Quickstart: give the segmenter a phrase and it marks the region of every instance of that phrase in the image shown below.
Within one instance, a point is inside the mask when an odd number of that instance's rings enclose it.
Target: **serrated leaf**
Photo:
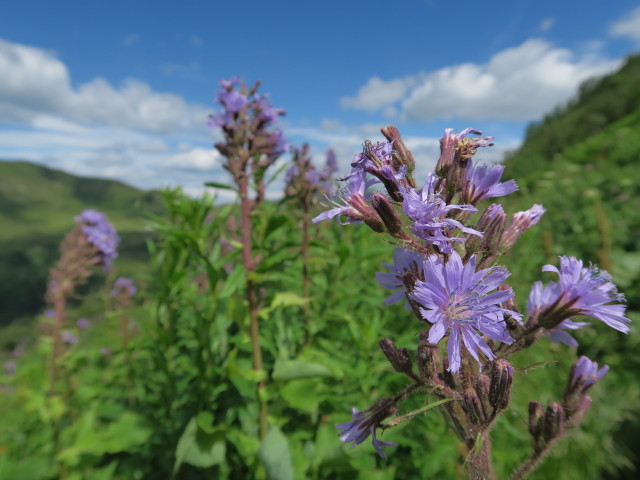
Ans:
[[[291,455],[288,442],[286,437],[278,427],[272,426],[263,440],[258,453],[270,479],[273,480],[293,480],[294,473]]]

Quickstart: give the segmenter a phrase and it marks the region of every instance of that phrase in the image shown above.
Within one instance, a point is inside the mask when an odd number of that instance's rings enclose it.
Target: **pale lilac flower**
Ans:
[[[362,412],[355,408],[352,409],[352,420],[346,423],[334,425],[340,431],[340,440],[345,444],[351,443],[353,447],[362,443],[370,436],[372,437],[372,444],[380,456],[386,460],[387,456],[381,447],[386,446],[396,446],[396,443],[382,441],[377,438],[376,431],[379,427],[381,421],[394,413],[397,409],[394,405],[388,403],[390,399],[383,399],[372,407]]]
[[[567,332],[564,330],[577,330],[590,325],[589,322],[576,322],[567,319],[562,321],[558,326],[545,332],[546,336],[554,343],[562,343],[572,348],[576,348],[578,346],[578,342]]]
[[[574,391],[580,389],[583,393],[591,386],[605,375],[610,368],[606,365],[598,370],[598,363],[591,360],[585,356],[581,356],[572,369],[569,381],[569,389]]]
[[[110,293],[111,297],[115,297],[122,293],[125,293],[129,296],[133,296],[137,293],[137,289],[132,279],[125,277],[120,277],[114,282],[112,291]]]
[[[43,315],[48,318],[55,318],[55,310],[51,309],[48,309],[44,311]]]
[[[501,247],[504,252],[510,251],[511,249],[522,234],[527,230],[538,223],[542,216],[547,210],[540,204],[534,204],[529,210],[518,212],[513,215],[511,223],[506,229],[502,237],[501,243]]]
[[[248,100],[246,96],[236,91],[232,90],[231,91],[223,90],[216,93],[216,99],[218,103],[222,104],[225,108],[225,110],[231,113],[237,113],[248,104]]]
[[[351,165],[355,169],[359,169],[377,176],[382,167],[390,165],[392,161],[392,142],[378,142],[374,146],[371,141],[366,141],[363,146],[363,151],[360,153],[355,155]]]
[[[514,192],[519,188],[513,179],[506,182],[500,182],[505,166],[498,164],[491,165],[483,164],[476,164],[467,169],[467,177],[461,192],[461,202],[464,203],[474,205],[483,199],[504,196]]]
[[[107,219],[104,214],[94,210],[84,210],[81,215],[75,218],[76,222],[81,224],[88,241],[97,248],[103,266],[107,269],[110,267],[112,260],[118,257],[117,249],[119,238],[113,226]]]
[[[540,283],[536,282],[529,297],[528,308],[529,315],[537,315],[539,323],[545,328],[550,329],[556,328],[562,321],[576,315],[588,316],[600,320],[612,328],[628,334],[630,321],[625,315],[624,295],[618,292],[615,286],[611,281],[611,277],[606,271],[600,270],[595,266],[584,267],[582,261],[572,257],[560,256],[560,268],[550,265],[543,266],[542,271],[551,271],[559,274],[559,282],[551,282],[543,289]]]
[[[91,323],[90,321],[85,318],[81,318],[77,320],[76,325],[79,329],[85,329],[89,327]]]
[[[71,345],[75,344],[79,341],[78,337],[74,335],[70,332],[66,330],[60,333],[60,337],[64,343]]]
[[[420,308],[423,318],[433,324],[429,331],[429,343],[436,344],[448,333],[449,337],[447,347],[450,372],[457,372],[461,367],[461,340],[469,353],[479,362],[478,350],[490,360],[494,358],[494,354],[484,340],[482,335],[510,345],[513,341],[506,328],[505,316],[509,316],[519,321],[521,317],[518,313],[501,307],[503,303],[511,299],[515,295],[511,289],[499,290],[493,293],[510,274],[504,267],[494,267],[476,271],[476,256],[471,256],[467,264],[463,265],[460,255],[453,250],[447,263],[443,264],[439,256],[431,254],[424,263],[424,281],[417,281],[410,297],[425,308]]]
[[[467,159],[474,155],[478,148],[483,147],[491,146],[494,144],[491,141],[494,137],[483,137],[471,139],[466,139],[467,144],[462,152],[459,144],[468,134],[481,135],[483,132],[470,128],[468,128],[454,135],[452,128],[445,129],[445,134],[440,140],[440,146],[441,154],[436,166],[436,172],[439,174],[445,174],[449,168],[453,164],[456,153]]]
[[[434,189],[439,178],[434,174],[430,173],[421,193],[410,187],[402,187],[403,200],[402,209],[412,221],[411,228],[415,235],[435,245],[443,253],[451,253],[450,242],[462,242],[464,238],[452,237],[451,232],[456,228],[465,233],[482,236],[481,232],[465,226],[456,220],[446,217],[451,210],[460,210],[474,213],[477,209],[471,205],[447,205]]]
[[[335,207],[320,214],[312,219],[313,223],[332,219],[336,217],[341,224],[358,223],[363,220],[363,211],[373,210],[367,202],[371,195],[366,193],[369,187],[378,182],[376,179],[366,181],[364,172],[362,171],[351,175],[348,180],[348,189],[340,191],[337,195],[337,199],[340,203],[333,201]],[[342,219],[342,216],[346,217],[346,221]]]
[[[388,273],[378,272],[375,276],[376,281],[383,287],[390,290],[397,290],[384,300],[384,304],[387,306],[394,304],[405,298],[405,287],[403,279],[406,275],[410,275],[414,285],[416,280],[423,278],[422,269],[423,264],[422,259],[422,255],[415,251],[398,247],[394,250],[393,261],[393,265],[384,264],[390,272]]]

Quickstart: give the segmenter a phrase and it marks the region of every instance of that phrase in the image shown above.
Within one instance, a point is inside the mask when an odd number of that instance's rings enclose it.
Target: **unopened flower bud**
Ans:
[[[545,441],[548,442],[562,434],[564,427],[564,422],[565,418],[564,411],[561,405],[556,402],[552,402],[547,408],[544,415],[542,432]]]
[[[608,372],[609,367],[605,365],[600,369],[598,369],[598,363],[591,361],[587,356],[581,356],[579,360],[572,366],[569,376],[568,384],[565,390],[564,397],[564,404],[569,410],[569,415],[572,411],[580,409],[581,404],[581,398],[585,396],[587,391]]]
[[[479,374],[476,379],[476,390],[477,394],[481,401],[485,412],[485,416],[489,413],[490,409],[489,398],[490,387],[491,381],[488,376],[483,374]]]
[[[493,362],[493,366],[491,374],[491,382],[489,396],[489,402],[498,411],[503,410],[508,406],[511,394],[511,388],[513,377],[513,368],[509,362],[503,359],[499,359]]]
[[[487,252],[488,255],[495,255],[499,249],[500,243],[506,224],[507,218],[501,205],[497,204],[493,204],[486,208],[479,219],[475,229],[483,233],[482,237],[475,235],[469,235],[465,245],[468,255],[478,252]]]
[[[430,381],[437,378],[437,371],[440,360],[440,355],[439,346],[429,343],[427,329],[420,332],[417,356],[418,371],[420,378],[426,381]]]
[[[373,230],[378,233],[382,233],[385,229],[384,224],[378,213],[376,211],[372,206],[368,204],[362,195],[353,195],[349,203],[358,213],[361,218],[360,219]]]
[[[479,425],[485,421],[483,406],[474,388],[469,388],[464,391],[462,398],[462,407],[468,420],[475,425]]]
[[[415,161],[410,150],[408,150],[402,140],[398,130],[395,126],[389,125],[382,128],[381,132],[389,142],[393,143],[393,152],[392,154],[394,162],[398,164],[396,169],[403,165],[407,167],[409,177],[415,168]]]
[[[547,211],[539,204],[534,204],[531,209],[524,211],[515,213],[512,218],[512,222],[506,229],[502,237],[500,247],[503,253],[510,251],[522,234],[527,230],[538,223],[543,214]]]
[[[403,224],[401,219],[385,195],[376,192],[372,197],[371,204],[379,215],[390,234],[394,236],[402,232]]]
[[[398,348],[389,338],[383,338],[379,343],[380,347],[389,360],[394,369],[399,373],[412,374],[412,362],[409,354],[407,348]]]

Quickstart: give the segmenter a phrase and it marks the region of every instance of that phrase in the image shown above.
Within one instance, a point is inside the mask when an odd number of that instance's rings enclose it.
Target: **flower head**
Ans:
[[[387,458],[387,456],[381,447],[386,446],[397,446],[392,442],[386,442],[382,441],[377,438],[376,431],[380,426],[380,422],[386,418],[394,414],[397,408],[390,398],[384,398],[375,405],[361,413],[355,406],[352,410],[352,420],[343,424],[338,424],[334,427],[340,430],[340,440],[345,444],[352,443],[352,447],[363,443],[370,435],[372,438],[372,443],[379,455],[383,458]]]
[[[77,320],[76,325],[79,329],[85,329],[89,327],[91,323],[90,321],[85,318],[81,318]]]
[[[585,388],[592,385],[604,376],[610,368],[606,365],[598,370],[598,363],[590,360],[587,356],[581,356],[577,363],[576,363],[571,375],[570,383],[575,386],[582,384]]]
[[[125,277],[120,277],[114,282],[112,291],[110,293],[111,297],[115,297],[123,293],[129,296],[133,296],[137,293],[137,289],[132,279]]]
[[[501,243],[501,247],[504,252],[510,251],[520,236],[527,230],[538,223],[542,216],[546,211],[542,205],[538,204],[534,204],[529,210],[518,212],[513,215],[511,223],[506,229],[502,237]]]
[[[535,283],[530,295],[527,307],[530,315],[537,315],[539,323],[550,331],[560,326],[561,322],[576,315],[588,316],[600,320],[612,328],[628,334],[630,320],[624,316],[626,307],[622,302],[626,301],[623,295],[618,292],[615,286],[611,281],[611,277],[606,271],[600,270],[595,266],[584,267],[582,261],[572,257],[560,256],[560,268],[550,265],[543,266],[542,270],[556,272],[559,276],[559,282],[552,282],[543,289],[539,281]]]
[[[425,308],[419,308],[423,318],[433,324],[429,332],[429,343],[436,344],[449,332],[448,349],[449,370],[455,373],[461,368],[461,341],[472,356],[479,362],[478,350],[482,352],[488,359],[494,359],[494,354],[481,336],[485,335],[495,340],[509,344],[513,341],[506,328],[504,320],[505,314],[519,321],[521,317],[518,313],[501,307],[502,303],[512,298],[515,293],[510,289],[500,290],[492,293],[510,274],[504,267],[494,267],[476,271],[476,256],[471,256],[466,266],[457,252],[453,251],[448,261],[445,265],[437,255],[431,255],[424,263],[424,281],[417,281],[415,289],[409,296]]]
[[[117,249],[119,238],[113,226],[102,213],[94,210],[84,210],[75,220],[78,224],[82,225],[82,229],[88,240],[97,249],[102,264],[107,270],[110,266],[112,261],[118,256]]]
[[[463,238],[452,237],[451,233],[456,227],[465,233],[482,236],[482,232],[466,227],[456,220],[446,217],[451,210],[460,210],[470,212],[475,212],[476,208],[470,205],[448,205],[434,189],[439,177],[432,173],[428,177],[424,187],[420,193],[410,187],[403,187],[402,191],[403,197],[402,209],[412,221],[411,228],[415,235],[435,245],[443,253],[449,253],[451,249],[450,242],[462,242]]]
[[[376,281],[383,287],[387,289],[396,291],[384,300],[384,304],[388,306],[396,303],[405,298],[405,280],[409,280],[412,288],[418,279],[423,279],[422,268],[422,255],[412,250],[401,248],[395,248],[393,258],[393,265],[385,264],[383,265],[389,269],[389,273],[378,272],[375,276]]]
[[[461,202],[474,205],[483,199],[504,196],[514,192],[519,188],[513,179],[506,182],[500,182],[505,166],[498,164],[491,165],[483,164],[476,164],[467,169],[467,177],[461,192]]]

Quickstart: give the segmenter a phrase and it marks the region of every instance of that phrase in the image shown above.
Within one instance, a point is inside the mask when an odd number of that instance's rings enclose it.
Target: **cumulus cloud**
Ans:
[[[610,34],[614,36],[627,37],[635,41],[640,45],[640,7],[633,10],[626,16],[613,24],[610,29]]]
[[[355,97],[343,97],[340,101],[341,107],[346,108],[359,109],[372,112],[395,102],[403,98],[406,94],[409,88],[415,84],[416,79],[412,77],[393,79],[388,81],[384,81],[377,76],[374,76],[359,90]]]
[[[182,97],[172,94],[155,92],[145,83],[135,80],[127,80],[118,89],[104,79],[98,78],[74,88],[67,67],[52,52],[29,46],[13,43],[0,39],[0,69],[3,73],[0,77],[0,121],[30,125],[44,114],[64,121],[96,126],[116,126],[160,133],[172,133],[182,131],[204,130],[208,109],[198,105],[188,104]]]
[[[369,111],[398,106],[402,118],[411,121],[429,121],[456,117],[469,120],[484,120],[527,121],[537,118],[574,95],[579,84],[588,78],[610,72],[619,66],[619,61],[607,59],[592,54],[576,59],[570,50],[555,47],[548,42],[540,39],[530,39],[521,45],[498,52],[486,64],[466,63],[408,77],[383,81],[374,76],[355,96],[342,105]]]

